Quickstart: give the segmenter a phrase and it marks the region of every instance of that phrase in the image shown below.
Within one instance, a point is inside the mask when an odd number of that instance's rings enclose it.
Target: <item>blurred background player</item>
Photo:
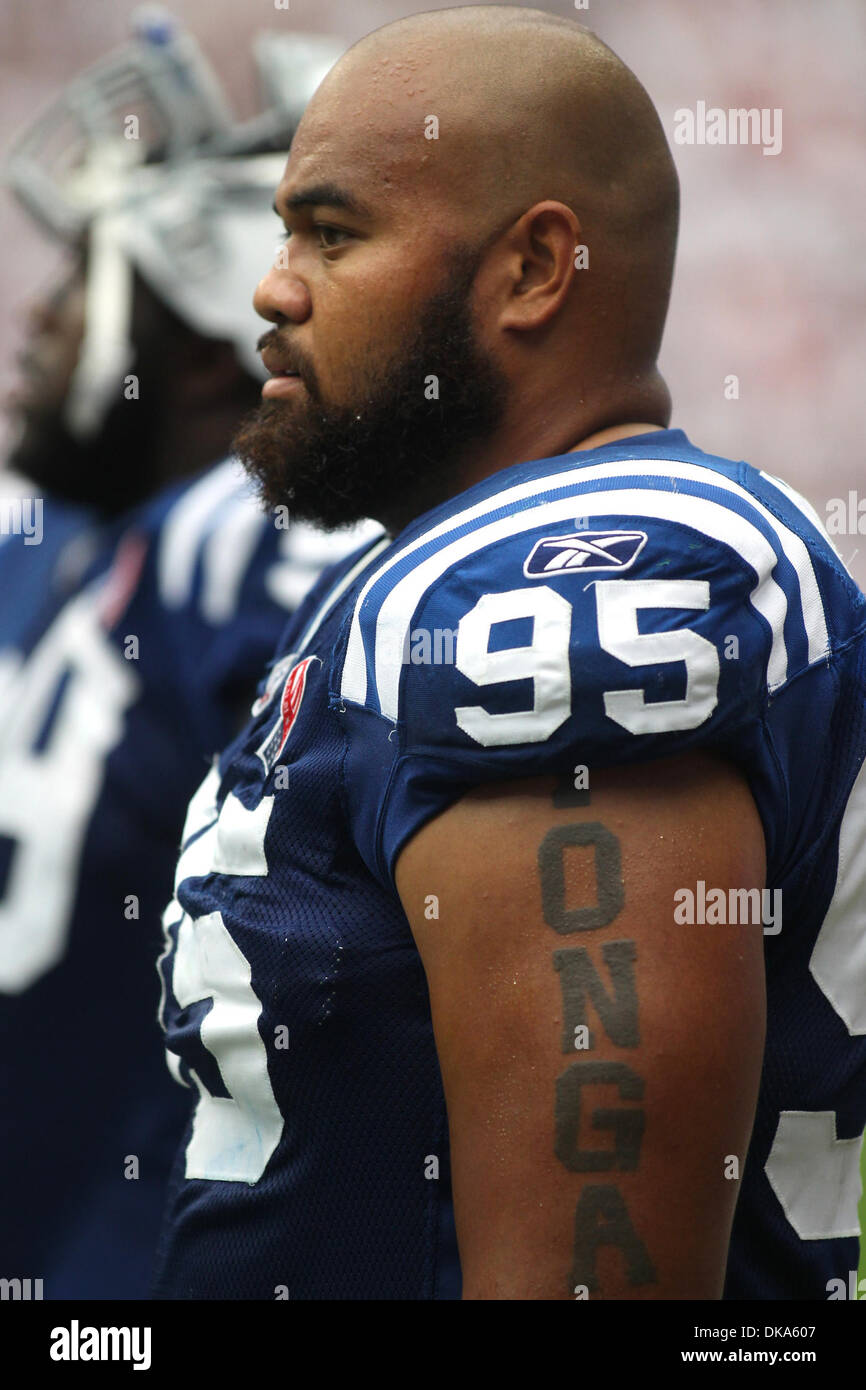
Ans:
[[[68,250],[72,263],[68,278],[34,316],[34,331],[22,361],[26,383],[15,399],[20,427],[8,463],[51,494],[114,516],[172,479],[193,474],[225,453],[239,414],[256,403],[262,374],[255,348],[258,329],[248,290],[256,251],[276,240],[278,224],[270,211],[272,175],[306,101],[343,46],[316,35],[259,35],[253,46],[264,96],[261,116],[234,124],[216,79],[189,35],[179,33],[167,13],[149,7],[139,13],[134,41],[81,74],[15,142],[5,165],[5,177],[22,205]]]
[[[260,36],[254,47],[265,96],[260,116],[234,123],[215,78],[192,41],[159,12],[148,11],[131,44],[80,75],[16,143],[5,172],[17,196],[71,248],[70,272],[34,316],[14,406],[19,430],[0,484],[4,523],[0,559],[0,1080],[5,1103],[0,1163],[0,1277],[42,1280],[44,1298],[135,1298],[145,1294],[166,1172],[190,1104],[166,1073],[157,1028],[153,961],[187,803],[209,759],[233,733],[286,620],[322,567],[358,543],[356,536],[331,538],[260,511],[240,470],[224,457],[239,417],[258,397],[257,325],[249,288],[273,237],[272,188],[297,118],[342,45],[313,35]]]

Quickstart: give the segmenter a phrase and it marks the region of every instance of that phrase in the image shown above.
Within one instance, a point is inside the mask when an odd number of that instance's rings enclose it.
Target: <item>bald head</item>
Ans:
[[[638,80],[605,45],[578,25],[534,10],[478,5],[411,16],[368,35],[345,54],[312,97],[296,133],[275,203],[288,231],[287,255],[259,282],[254,303],[272,327],[260,346],[272,378],[263,389],[269,408],[237,447],[273,501],[290,497],[296,512],[331,524],[369,514],[394,528],[513,462],[557,456],[605,433],[633,434],[668,424],[671,398],[655,364],[667,307],[676,237],[677,179],[658,117]]]
[[[575,211],[591,272],[577,288],[582,320],[601,313],[613,360],[639,365],[656,359],[667,306],[677,233],[678,181],[668,145],[652,101],[630,69],[592,33],[573,22],[534,9],[499,6],[470,6],[413,15],[375,31],[354,45],[329,74],[308,108],[299,144],[319,127],[339,125],[354,150],[353,163],[367,172],[377,197],[406,199],[418,215],[434,218],[446,239],[478,246],[542,200],[557,200]]]

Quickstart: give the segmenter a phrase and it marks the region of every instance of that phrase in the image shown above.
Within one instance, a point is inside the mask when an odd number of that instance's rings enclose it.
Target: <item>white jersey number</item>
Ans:
[[[190,1072],[199,1094],[186,1156],[186,1178],[254,1183],[260,1179],[282,1133],[283,1120],[269,1079],[266,1048],[257,1027],[263,1006],[252,985],[250,965],[217,911],[192,920],[174,900],[165,913],[166,951],[162,959],[171,958],[172,989],[181,1009],[210,998],[212,1005],[200,1028],[201,1041],[216,1060],[229,1097],[213,1096],[193,1068]],[[218,772],[213,768],[191,802],[183,835],[183,848],[176,881],[213,872],[263,877],[267,872],[263,842],[274,799],[268,796],[251,812],[231,793],[217,818]],[[185,1085],[175,1054],[167,1052],[169,1067],[176,1079]],[[170,929],[176,925],[178,937],[173,956]],[[165,997],[160,1005],[160,1019],[165,1028]]]
[[[68,605],[16,673],[7,662],[0,690],[0,835],[14,841],[6,890],[0,902],[0,990],[8,994],[22,993],[54,966],[64,953],[77,882],[80,851],[102,782],[105,760],[121,736],[124,713],[135,697],[138,682],[128,662],[110,647],[99,624],[91,595],[85,593]],[[47,739],[42,733],[50,720]]]
[[[857,1236],[859,1232],[858,1203],[861,1194],[860,1137],[837,1140],[835,1112],[782,1112],[766,1168],[767,1176],[793,1228],[803,1241]],[[852,1036],[866,1035],[866,762],[852,787],[841,826],[837,878],[833,897],[815,943],[809,967],[815,981]]]
[[[547,585],[483,595],[459,623],[455,659],[456,668],[477,686],[530,679],[533,686],[532,708],[519,712],[491,714],[479,704],[456,707],[457,726],[485,747],[546,741],[571,715],[571,603]],[[714,643],[685,627],[645,634],[638,631],[637,614],[640,609],[708,610],[711,598],[707,581],[621,579],[594,583],[599,646],[629,667],[677,663],[685,665],[686,691],[684,698],[665,701],[647,701],[643,689],[605,691],[603,697],[606,715],[633,734],[658,733],[695,728],[708,719],[717,705],[720,664]],[[492,626],[520,618],[534,619],[530,644],[489,650]]]

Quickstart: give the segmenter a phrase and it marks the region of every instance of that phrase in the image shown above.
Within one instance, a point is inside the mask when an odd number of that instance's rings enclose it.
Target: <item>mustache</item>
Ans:
[[[266,348],[271,347],[277,348],[281,345],[277,328],[272,328],[261,335],[256,342],[256,351],[260,353]]]
[[[266,350],[271,350],[274,358],[279,364],[281,369],[295,373],[306,379],[314,375],[310,364],[303,355],[298,352],[297,348],[284,342],[277,328],[272,328],[260,336],[256,344],[256,350],[259,354]]]

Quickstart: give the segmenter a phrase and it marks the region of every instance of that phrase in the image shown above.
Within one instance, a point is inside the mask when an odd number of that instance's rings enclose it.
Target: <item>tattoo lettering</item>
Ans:
[[[560,935],[597,930],[614,922],[625,902],[619,839],[598,821],[550,828],[538,849],[538,864],[544,921]],[[598,1107],[591,1112],[592,1129],[613,1131],[613,1149],[580,1149],[580,1128],[584,1085],[616,1084],[622,1101],[641,1102],[646,1084],[634,1070],[623,1062],[586,1060],[573,1063],[557,1079],[555,1093],[555,1153],[560,1162],[571,1172],[634,1171],[638,1168],[646,1114],[640,1106]],[[584,946],[555,950],[552,962],[560,977],[563,1003],[562,1052],[572,1052],[576,1030],[586,1025],[588,1002],[592,1003],[606,1033],[615,1046],[633,1048],[639,1044],[638,1005],[634,966],[637,954],[634,940],[604,942],[601,953],[613,987],[610,994]],[[656,1272],[645,1246],[635,1230],[622,1194],[613,1184],[589,1184],[582,1191],[575,1210],[574,1259],[569,1288],[582,1284],[591,1292],[599,1291],[598,1250],[609,1245],[622,1251],[630,1284],[638,1285],[655,1282]],[[593,845],[597,902],[588,906],[566,907],[565,849]],[[589,791],[569,789],[563,784],[554,795],[555,806],[588,805]],[[595,1046],[595,1037],[589,1032],[589,1047]]]
[[[551,827],[537,852],[545,922],[560,934],[570,934],[576,931],[596,930],[612,922],[623,906],[624,898],[619,840],[599,822]],[[566,908],[564,853],[567,847],[594,846],[598,901],[591,907]]]
[[[575,1211],[574,1240],[574,1258],[570,1288],[577,1284],[584,1284],[590,1293],[599,1291],[600,1283],[596,1272],[598,1250],[605,1246],[614,1246],[624,1254],[629,1282],[634,1286],[656,1282],[656,1272],[644,1244],[634,1229],[625,1203],[617,1188],[612,1185],[588,1185],[583,1189]]]
[[[571,1171],[584,1172],[607,1171],[614,1167],[632,1171],[637,1168],[641,1141],[645,1125],[645,1115],[643,1109],[599,1108],[592,1112],[592,1125],[595,1130],[611,1129],[614,1134],[614,1150],[582,1150],[578,1147],[580,1126],[582,1088],[587,1085],[616,1084],[623,1100],[642,1101],[644,1090],[644,1080],[623,1062],[581,1061],[575,1063],[557,1079],[555,1112],[556,1126],[555,1153],[560,1162]]]
[[[553,953],[554,968],[559,972],[562,990],[564,1024],[561,1051],[569,1054],[573,1049],[576,1028],[587,1023],[587,998],[592,1002],[611,1041],[619,1047],[636,1047],[639,1042],[638,1009],[633,963],[637,955],[635,943],[629,939],[605,943],[602,947],[602,955],[613,984],[613,996],[609,995],[586,950],[582,947],[560,949]],[[589,1029],[588,1046],[594,1046],[595,1036]]]

